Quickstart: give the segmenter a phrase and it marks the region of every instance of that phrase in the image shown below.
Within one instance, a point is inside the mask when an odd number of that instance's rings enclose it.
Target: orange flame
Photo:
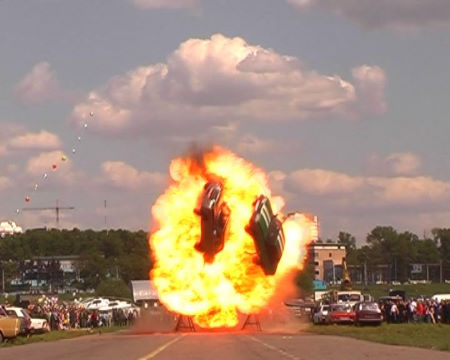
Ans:
[[[150,274],[157,289],[161,301],[171,310],[181,314],[192,316],[195,323],[203,327],[211,328],[220,327],[234,327],[238,322],[238,311],[248,314],[257,312],[265,306],[273,294],[276,285],[291,269],[301,267],[306,254],[306,245],[310,240],[310,219],[301,215],[289,219],[283,224],[286,240],[284,252],[274,276],[266,276],[260,267],[252,261],[256,253],[252,237],[244,230],[251,216],[255,199],[262,193],[271,200],[274,213],[279,213],[285,202],[281,197],[272,196],[266,176],[263,171],[229,151],[216,147],[212,151],[202,155],[201,164],[196,158],[177,158],[172,161],[170,167],[170,175],[173,181],[171,185],[158,199],[152,209],[152,213],[157,225],[149,240],[154,259],[154,266]],[[203,254],[195,250],[194,246],[200,238],[201,232],[199,216],[194,213],[205,183],[211,179],[220,179],[223,185],[223,199],[229,207],[231,214],[224,250],[216,254],[213,264],[205,264]]]

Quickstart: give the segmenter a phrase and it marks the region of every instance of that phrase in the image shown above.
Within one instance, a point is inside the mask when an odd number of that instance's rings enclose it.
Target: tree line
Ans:
[[[0,239],[0,268],[8,280],[20,276],[20,264],[35,257],[78,255],[76,268],[84,282],[76,285],[81,289],[97,289],[101,283],[113,278],[120,279],[125,284],[134,279],[148,279],[152,264],[147,231],[113,230],[80,230],[75,228],[71,230],[44,230],[36,229],[13,235]],[[328,239],[324,241],[345,245],[347,252],[347,265],[374,268],[379,265],[388,265],[391,272],[391,278],[403,282],[410,278],[411,264],[442,264],[442,275],[444,279],[450,279],[450,228],[436,228],[427,236],[420,237],[410,231],[400,232],[390,226],[377,226],[367,234],[364,244],[358,247],[355,237],[351,233],[340,231],[336,239]],[[298,280],[302,288],[305,283],[311,283],[314,275],[311,266],[307,266]]]
[[[97,289],[101,283],[113,278],[122,280],[122,283],[128,284],[130,280],[143,279],[149,279],[149,271],[152,265],[146,231],[110,230],[95,231],[91,230],[80,230],[75,228],[71,230],[59,230],[55,229],[47,230],[36,229],[27,231],[23,233],[6,236],[0,240],[0,267],[3,271],[5,278],[9,280],[20,277],[20,270],[25,261],[38,257],[63,256],[78,256],[75,266],[79,276],[83,281],[74,285],[81,290],[92,289]],[[102,284],[101,288],[106,285]]]
[[[388,265],[392,272],[396,271],[390,278],[403,282],[410,278],[412,264],[442,264],[443,277],[450,280],[450,229],[442,228],[436,228],[432,230],[430,236],[425,235],[421,238],[415,234],[407,231],[403,232],[399,232],[390,226],[377,226],[367,235],[365,244],[357,249],[355,237],[346,232],[340,232],[337,239],[337,243],[345,245],[347,250],[347,263],[350,265],[364,265],[368,267],[373,267],[379,265]]]
[[[424,269],[428,266],[430,280],[450,279],[450,228],[434,228],[429,235],[425,234],[421,237],[409,231],[399,232],[391,226],[377,226],[368,233],[364,243],[358,247],[355,236],[348,232],[340,231],[335,239],[318,239],[319,243],[337,243],[346,246],[346,261],[349,268],[356,268],[360,271],[376,269],[383,265],[386,269],[388,280],[403,282],[408,281],[411,277],[412,264],[422,264]],[[314,267],[312,261],[307,261],[302,271],[298,274],[297,285],[306,293],[311,293],[313,288],[312,283],[314,276]],[[422,278],[427,275],[421,273]]]

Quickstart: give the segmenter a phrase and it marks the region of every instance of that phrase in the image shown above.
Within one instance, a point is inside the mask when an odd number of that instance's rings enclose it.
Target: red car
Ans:
[[[360,302],[355,304],[354,308],[355,310],[355,324],[360,325],[364,323],[368,323],[377,325],[381,324],[383,320],[383,316],[378,304],[375,302]]]
[[[330,324],[334,324],[349,323],[353,324],[355,319],[355,313],[352,308],[349,304],[331,304],[327,316],[326,314],[325,323]]]

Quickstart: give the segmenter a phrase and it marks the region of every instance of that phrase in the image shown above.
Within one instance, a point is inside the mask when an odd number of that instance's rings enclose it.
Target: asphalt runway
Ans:
[[[176,360],[203,359],[226,360],[331,360],[362,359],[417,360],[430,359],[437,360],[450,359],[450,353],[406,347],[385,345],[341,337],[325,336],[302,333],[226,332],[209,333],[205,332],[187,333],[170,333],[136,334],[128,332],[100,334],[59,341],[15,346],[0,349],[0,359],[5,360],[31,359],[36,360],[80,360],[118,359],[133,360]]]

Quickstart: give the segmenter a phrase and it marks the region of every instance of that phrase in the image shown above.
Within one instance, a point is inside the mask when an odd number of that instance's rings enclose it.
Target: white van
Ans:
[[[432,300],[433,300],[439,303],[443,300],[445,300],[449,301],[450,299],[450,294],[436,294],[432,296]]]

